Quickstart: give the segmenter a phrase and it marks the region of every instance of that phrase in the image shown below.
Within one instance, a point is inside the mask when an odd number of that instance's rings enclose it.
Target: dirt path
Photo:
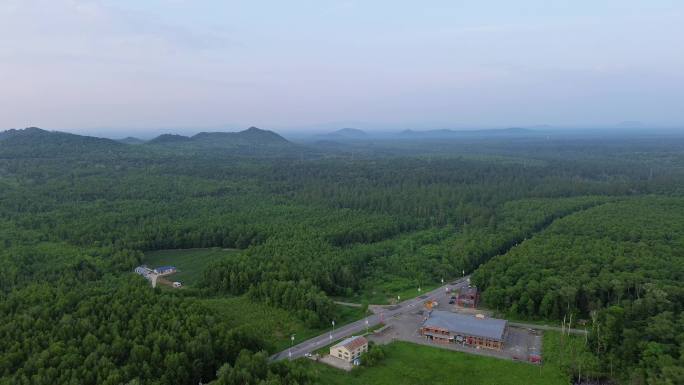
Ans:
[[[509,322],[509,325],[518,327],[523,328],[543,330],[552,331],[562,332],[564,331],[571,334],[584,335],[588,334],[588,330],[577,329],[573,329],[565,328],[565,331],[560,327],[544,325],[533,324],[514,322]]]
[[[358,308],[360,308],[363,306],[360,304],[347,302],[339,301],[334,301],[335,304],[343,306]]]

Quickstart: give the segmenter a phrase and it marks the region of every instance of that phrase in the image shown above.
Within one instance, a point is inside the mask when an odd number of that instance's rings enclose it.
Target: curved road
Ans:
[[[467,276],[458,280],[435,289],[418,297],[404,301],[395,306],[389,307],[379,314],[370,315],[370,316],[336,328],[334,333],[327,332],[318,336],[307,340],[296,345],[291,349],[284,350],[270,357],[272,361],[287,359],[295,359],[303,356],[307,353],[312,352],[333,342],[352,335],[360,334],[366,330],[366,319],[368,322],[368,327],[371,328],[379,324],[381,317],[386,320],[394,316],[418,309],[422,309],[423,303],[429,299],[435,299],[443,296],[445,291],[455,288],[459,288],[468,285]]]

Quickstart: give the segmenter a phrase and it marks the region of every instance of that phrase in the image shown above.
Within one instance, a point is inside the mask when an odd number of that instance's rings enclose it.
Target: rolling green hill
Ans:
[[[274,132],[260,129],[255,127],[250,127],[249,129],[238,132],[202,132],[190,137],[179,135],[165,134],[146,142],[149,146],[174,148],[184,150],[207,150],[211,151],[228,150],[243,154],[258,153],[268,154],[264,151],[270,150],[283,151],[295,149],[297,146],[287,140]]]
[[[127,145],[113,140],[72,134],[55,131],[48,131],[33,127],[20,130],[11,130],[0,133],[0,157],[11,158],[37,158],[99,156],[100,157],[121,155],[127,151]]]

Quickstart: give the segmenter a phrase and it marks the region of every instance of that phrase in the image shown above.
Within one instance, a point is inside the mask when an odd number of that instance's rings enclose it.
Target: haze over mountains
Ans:
[[[329,133],[318,135],[317,136],[322,138],[329,139],[366,139],[369,135],[364,131],[360,129],[354,128],[343,128]]]
[[[245,130],[236,132],[203,132],[190,136],[171,133],[162,134],[150,140],[145,140],[131,136],[116,140],[85,135],[81,135],[58,131],[50,131],[34,127],[24,129],[11,129],[0,133],[0,141],[4,141],[6,146],[14,146],[33,145],[44,146],[48,144],[64,146],[66,145],[79,146],[87,144],[115,148],[119,148],[123,145],[141,145],[155,147],[167,147],[191,149],[237,149],[243,147],[263,147],[286,148],[296,145],[274,131],[267,130],[251,127]],[[405,130],[400,132],[386,133],[368,133],[360,129],[352,128],[344,128],[324,134],[314,135],[307,138],[306,143],[311,139],[318,141],[363,141],[373,139],[409,139],[460,138],[538,135],[540,133],[531,129],[517,128],[463,131],[446,129],[421,131],[413,130]]]
[[[108,156],[134,151],[164,151],[196,153],[209,152],[228,155],[266,156],[281,155],[303,156],[307,154],[321,155],[321,151],[336,154],[343,152],[352,152],[373,147],[377,150],[379,145],[388,148],[402,147],[420,142],[424,146],[431,145],[436,148],[459,146],[466,148],[469,143],[484,142],[495,143],[499,146],[509,146],[516,141],[536,141],[552,139],[555,145],[582,139],[591,140],[602,137],[650,137],[681,136],[682,132],[657,135],[644,129],[631,131],[564,131],[552,130],[544,125],[534,129],[517,127],[501,129],[467,130],[438,129],[432,130],[407,130],[389,133],[367,132],[363,130],[349,127],[332,131],[326,134],[311,135],[290,140],[273,131],[253,127],[237,132],[201,132],[191,136],[168,133],[160,135],[148,141],[133,137],[116,140],[56,131],[49,131],[34,127],[19,130],[15,129],[0,132],[0,154],[23,157],[38,156],[69,156],[91,154],[98,156]]]

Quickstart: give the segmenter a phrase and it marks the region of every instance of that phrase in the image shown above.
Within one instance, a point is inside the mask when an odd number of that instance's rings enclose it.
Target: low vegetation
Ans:
[[[383,385],[387,384],[406,385],[436,385],[479,384],[520,385],[533,383],[540,385],[568,385],[569,379],[555,363],[546,362],[542,367],[529,364],[458,352],[404,342],[395,342],[381,348],[385,356],[372,367],[358,367],[350,373],[329,367],[323,364],[314,364],[320,383],[334,385],[338,384],[353,385]]]
[[[227,297],[202,299],[198,301],[216,311],[222,322],[229,327],[249,331],[253,334],[259,334],[269,336],[265,341],[265,345],[268,352],[274,353],[287,348],[291,343],[290,336],[295,335],[294,343],[298,343],[307,339],[325,332],[330,329],[332,325],[327,325],[317,328],[310,328],[299,318],[287,310],[271,306],[245,296]],[[344,324],[363,317],[361,309],[339,306],[335,306],[335,316],[337,324]]]

